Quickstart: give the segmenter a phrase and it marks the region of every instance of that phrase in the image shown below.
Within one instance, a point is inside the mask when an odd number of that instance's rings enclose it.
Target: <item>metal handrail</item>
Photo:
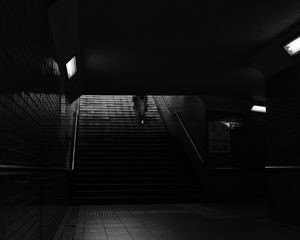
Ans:
[[[196,153],[202,164],[204,164],[204,161],[197,148],[189,133],[181,119],[181,118],[178,114],[176,110],[175,112],[174,112],[178,119],[188,138],[189,138],[189,140],[193,147]]]
[[[177,111],[175,110],[173,110],[173,114],[176,116],[184,131],[193,147],[196,153],[202,164],[206,164],[205,163],[195,144],[188,131],[180,116],[179,116]],[[171,116],[172,114],[170,108],[171,110],[171,108],[165,99],[165,98],[163,95],[162,98],[166,105],[169,113],[170,113]]]
[[[76,150],[77,134],[78,124],[78,120],[80,105],[80,100],[78,99],[77,105],[78,104],[76,112],[75,123],[75,125],[73,143],[71,169],[69,168],[52,168],[40,167],[36,167],[17,165],[10,165],[0,164],[0,172],[4,172],[2,171],[9,172],[34,172],[46,172],[59,171],[66,172],[74,170],[75,154]]]
[[[265,166],[265,169],[300,169],[300,166],[297,165],[293,166],[294,165],[286,166],[277,166],[273,165],[275,166]]]
[[[162,98],[164,102],[167,107],[168,113],[169,111],[170,116],[172,116],[172,111],[170,110],[171,108],[168,103],[165,99],[165,98],[163,95]]]
[[[75,121],[75,125],[73,142],[72,155],[71,170],[74,170],[75,160],[76,147],[77,137],[78,122],[80,106],[80,98],[78,98],[77,103],[78,104],[77,107]]]
[[[14,171],[18,172],[25,171],[39,172],[39,171],[43,172],[48,171],[70,171],[70,169],[60,168],[54,168],[36,167],[30,167],[18,165],[0,165],[0,172],[3,171]]]

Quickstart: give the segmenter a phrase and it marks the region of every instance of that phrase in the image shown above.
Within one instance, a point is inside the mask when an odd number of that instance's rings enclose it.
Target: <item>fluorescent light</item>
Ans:
[[[266,108],[267,107],[263,106],[254,105],[251,110],[252,111],[256,112],[260,112],[265,113],[266,112]]]
[[[284,48],[288,53],[291,56],[296,55],[300,50],[300,35],[299,37],[289,43],[284,46]]]
[[[67,72],[69,80],[77,71],[76,60],[76,57],[73,57],[66,65]]]

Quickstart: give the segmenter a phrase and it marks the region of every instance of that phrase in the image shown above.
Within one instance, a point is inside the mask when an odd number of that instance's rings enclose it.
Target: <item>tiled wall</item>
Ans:
[[[286,168],[273,169],[269,169],[269,183],[271,199],[271,207],[273,216],[300,224],[300,208],[299,204],[300,198],[300,170],[292,166],[300,166],[299,156],[300,154],[300,87],[299,80],[300,76],[299,65],[297,65],[267,80],[267,108],[268,130],[268,166],[282,166]]]
[[[198,149],[205,155],[205,151],[207,143],[207,138],[206,123],[207,119],[206,108],[205,104],[202,99],[197,96],[164,96],[169,105],[173,110],[177,111],[181,118],[184,124],[188,129],[190,134]]]
[[[1,239],[6,240],[16,239],[29,240],[51,240],[53,237],[66,211],[66,205],[68,197],[68,184],[69,178],[65,173],[57,174],[40,174],[34,173],[30,174],[26,173],[5,175],[2,173],[0,176],[0,218],[0,229]]]
[[[178,139],[182,146],[186,154],[188,162],[199,184],[203,187],[206,178],[204,170],[204,166],[201,160],[205,161],[205,157],[206,125],[206,111],[205,106],[203,102],[199,97],[195,96],[154,96],[155,101],[162,116],[170,132],[174,137]],[[191,143],[189,138],[182,126],[179,120],[181,120],[184,125],[195,145],[198,151],[198,154],[197,152]],[[176,111],[180,119],[175,115],[175,111]]]
[[[286,165],[299,165],[299,161],[297,157],[294,157],[300,155],[299,141],[300,133],[299,131],[300,127],[300,110],[299,106],[300,100],[300,87],[299,80],[300,74],[299,67],[298,65],[293,68],[279,74],[279,75],[268,80],[267,85],[267,101],[268,133],[268,137],[269,143],[272,147],[269,152],[269,164]]]
[[[0,164],[12,165],[41,166],[65,166],[59,159],[62,149],[57,140],[60,134],[61,108],[62,94],[61,81],[57,71],[56,54],[49,28],[47,14],[47,7],[43,5],[43,1],[26,1],[6,0],[1,2],[0,12],[1,18],[0,58],[1,66],[0,77],[1,81],[0,92],[0,107],[1,121],[0,130],[1,138],[0,147],[1,151],[0,160]],[[55,152],[56,155],[49,158],[49,152]]]
[[[51,239],[56,230],[65,211],[69,186],[67,173],[51,171],[31,172],[12,170],[8,171],[7,167],[31,167],[47,169],[54,168],[65,169],[69,166],[68,151],[75,104],[68,104],[65,100],[61,77],[59,74],[56,53],[48,23],[47,6],[51,1],[29,0],[2,0],[0,6],[0,139],[0,238],[4,240],[13,239]]]
[[[207,195],[214,200],[224,197],[229,198],[247,198],[251,197],[262,196],[266,194],[266,177],[264,169],[266,162],[266,118],[264,114],[257,114],[253,113],[245,114],[207,111],[205,103],[198,96],[164,96],[165,100],[172,111],[177,111],[181,119],[188,131],[205,163],[205,168],[199,163],[200,161],[195,154],[190,154],[194,151],[177,119],[169,114],[165,103],[158,95],[155,99],[165,120],[171,131],[180,139],[185,149],[192,167],[198,176],[201,185],[206,189]],[[230,131],[231,139],[231,151],[228,153],[209,153],[208,130],[208,122],[216,120],[223,117],[233,117],[241,117],[242,121],[241,127]],[[222,167],[222,170],[213,170]]]
[[[38,167],[63,167],[64,163],[60,159],[63,154],[59,140],[61,115],[60,116],[61,102],[61,96],[57,94],[54,95],[23,92],[8,93],[2,92],[0,96],[0,105],[1,123],[0,130],[1,138],[0,142],[1,152],[0,163],[3,165],[12,165]],[[49,157],[50,153],[55,153],[54,156]]]
[[[217,190],[211,194],[213,199],[246,199],[248,200],[267,196],[267,182],[265,169],[267,152],[266,143],[266,118],[265,114],[259,113],[253,113],[249,111],[249,113],[209,112],[208,121],[213,121],[222,119],[226,119],[229,122],[233,120],[236,121],[236,125],[240,124],[240,126],[235,128],[230,129],[230,152],[226,153],[209,153],[207,159],[212,170],[210,172],[210,188]]]
[[[216,111],[207,111],[205,102],[202,101],[200,97],[194,96],[164,96],[164,98],[172,112],[176,110],[198,149],[208,166],[212,168],[217,167],[245,167],[249,166],[253,167],[266,165],[266,115],[259,113],[253,113],[249,111],[249,113],[232,113]],[[231,119],[240,120],[242,126],[230,130],[231,151],[227,154],[226,153],[214,154],[209,152],[209,141],[208,122],[223,119]],[[170,122],[174,122],[178,121],[174,117],[168,118],[169,115],[167,110],[163,101],[157,96],[155,98],[166,121]]]
[[[266,156],[267,158],[266,149],[266,115],[263,113],[255,113],[250,111],[247,113],[242,113],[214,111],[208,111],[208,122],[219,121],[224,119],[229,122],[231,121],[236,122],[236,127],[229,130],[230,150],[228,153],[210,153],[207,155],[207,159],[211,167],[227,167],[250,168],[263,168],[266,164]]]

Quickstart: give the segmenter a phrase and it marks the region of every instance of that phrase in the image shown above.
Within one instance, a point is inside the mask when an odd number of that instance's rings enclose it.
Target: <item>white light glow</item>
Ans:
[[[267,107],[263,106],[254,105],[251,110],[251,111],[256,112],[266,113],[266,108]]]
[[[77,70],[76,59],[76,57],[73,57],[66,65],[68,77],[69,79],[76,74]]]
[[[288,52],[290,56],[292,56],[296,54],[300,51],[300,37],[297,38],[291,42],[284,46],[284,49]]]

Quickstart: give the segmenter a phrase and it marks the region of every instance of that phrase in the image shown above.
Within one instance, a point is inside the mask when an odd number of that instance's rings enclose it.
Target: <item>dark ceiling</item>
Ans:
[[[112,94],[129,94],[138,91],[145,92],[149,94],[205,94],[227,96],[259,101],[265,101],[265,76],[252,66],[248,60],[264,48],[300,20],[300,0],[279,1],[242,0],[212,0],[206,1],[174,0],[170,1],[164,0],[141,1],[135,0],[122,1],[118,0],[110,1],[80,0],[79,5],[79,25],[80,59],[83,76],[83,84],[85,93]]]

